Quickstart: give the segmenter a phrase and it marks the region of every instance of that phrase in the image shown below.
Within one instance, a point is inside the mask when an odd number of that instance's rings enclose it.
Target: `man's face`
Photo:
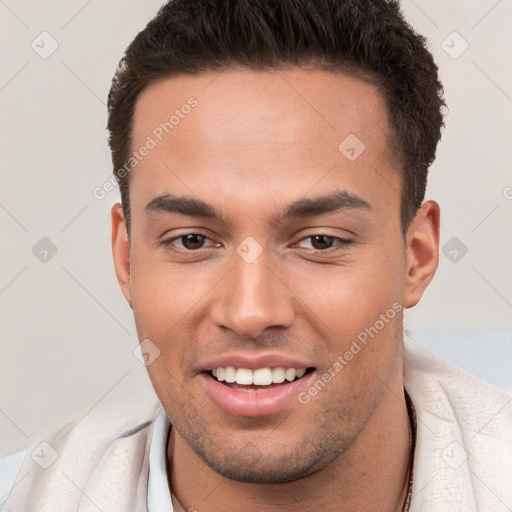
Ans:
[[[130,275],[122,290],[133,308],[139,340],[149,339],[161,352],[148,368],[153,386],[178,436],[216,472],[236,480],[277,482],[295,479],[325,467],[353,444],[388,392],[401,386],[402,316],[399,312],[406,293],[406,248],[400,225],[400,170],[388,147],[389,126],[382,97],[373,86],[348,76],[320,71],[283,70],[259,72],[233,70],[161,80],[150,85],[137,101],[133,125],[133,151],[148,143],[148,135],[157,143],[132,172],[130,188],[131,226]],[[279,378],[277,367],[309,370],[295,382],[246,386],[218,382],[210,371],[220,367],[255,369],[269,368]],[[222,218],[199,215],[199,210],[175,212],[168,200],[185,197],[206,203]],[[157,129],[179,110],[168,134]],[[311,203],[323,196],[331,196],[331,202]],[[258,372],[264,383],[270,372]],[[334,197],[341,199],[333,211]]]

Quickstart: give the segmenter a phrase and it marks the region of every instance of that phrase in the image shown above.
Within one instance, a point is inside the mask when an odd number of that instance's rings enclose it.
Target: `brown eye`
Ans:
[[[315,235],[310,237],[311,239],[313,248],[322,250],[323,249],[327,249],[331,247],[333,242],[334,242],[334,237],[327,236],[323,235]]]
[[[322,234],[313,235],[303,238],[300,243],[306,240],[311,240],[310,244],[313,250],[324,251],[331,249],[337,245],[338,247],[342,249],[347,246],[352,242],[351,240]]]
[[[184,235],[178,238],[182,241],[182,245],[187,249],[192,250],[202,248],[203,245],[207,237],[197,234],[193,233],[191,234]]]
[[[207,236],[196,233],[186,233],[165,241],[162,243],[169,249],[178,252],[190,252],[197,251],[201,249],[215,246],[215,244],[211,243],[210,246],[205,246],[205,243],[210,240]]]

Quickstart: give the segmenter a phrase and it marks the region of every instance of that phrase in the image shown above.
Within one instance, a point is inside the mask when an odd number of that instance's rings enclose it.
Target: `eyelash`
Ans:
[[[307,239],[322,236],[329,238],[338,243],[338,248],[334,247],[331,247],[327,249],[306,249],[310,252],[323,253],[329,253],[333,251],[345,249],[354,242],[350,239],[349,239],[323,234],[325,233],[319,233],[317,234],[309,235],[299,240],[299,243]],[[198,235],[210,241],[209,237],[198,232],[188,232],[164,241],[162,243],[172,251],[180,253],[198,253],[207,249],[203,248],[195,249],[177,249],[172,246],[172,243],[185,237],[191,235]]]

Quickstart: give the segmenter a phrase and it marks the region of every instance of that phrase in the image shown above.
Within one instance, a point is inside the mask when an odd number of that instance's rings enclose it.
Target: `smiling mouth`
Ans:
[[[219,367],[206,372],[216,381],[232,389],[243,391],[263,391],[278,387],[281,387],[301,379],[306,375],[314,371],[314,367],[300,368],[293,368],[277,367],[273,368],[267,367],[254,370],[246,368],[224,367]]]
[[[286,409],[296,407],[298,403],[298,395],[310,385],[316,371],[315,367],[280,367],[268,366],[252,369],[245,367],[228,366],[224,367],[212,367],[213,365],[201,372],[200,376],[206,392],[213,400],[215,404],[233,417],[259,417],[277,414]]]

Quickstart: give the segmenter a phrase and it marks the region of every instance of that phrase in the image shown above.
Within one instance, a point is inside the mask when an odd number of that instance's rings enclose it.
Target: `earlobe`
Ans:
[[[409,308],[414,306],[418,303],[427,287],[433,278],[438,266],[439,256],[439,244],[440,210],[439,205],[434,201],[425,201],[417,212],[408,230],[407,237],[406,271],[404,307]]]
[[[111,210],[111,220],[112,232],[111,239],[114,265],[117,278],[123,294],[132,308],[130,284],[130,253],[125,220],[121,203],[116,203]]]

